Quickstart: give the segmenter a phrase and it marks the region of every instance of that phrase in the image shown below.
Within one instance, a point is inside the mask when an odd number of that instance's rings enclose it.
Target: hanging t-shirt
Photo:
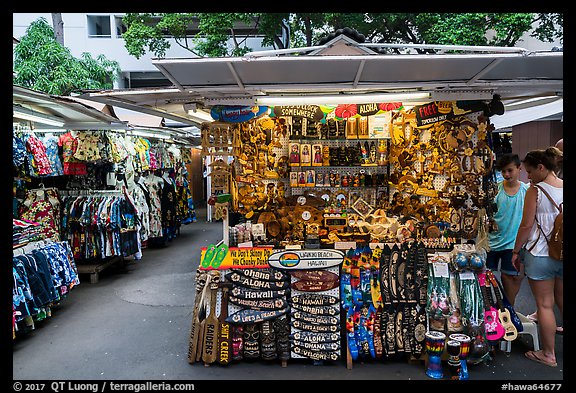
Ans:
[[[61,160],[60,161],[59,153],[58,148],[59,150],[58,139],[52,136],[48,136],[40,139],[46,148],[46,154],[52,169],[52,173],[48,176],[60,176],[64,175],[64,172]]]
[[[71,131],[60,136],[58,143],[61,148],[62,146],[63,166],[63,171],[65,175],[86,175],[87,173],[86,163],[78,160],[74,158],[74,154],[76,150],[77,146],[77,138],[73,136]]]
[[[100,151],[101,149],[100,140],[99,136],[95,133],[89,132],[83,132],[78,134],[77,139],[77,146],[76,150],[74,154],[74,158],[86,162],[95,162],[101,160],[102,158]]]
[[[26,145],[28,150],[32,156],[32,162],[35,169],[37,175],[47,175],[52,173],[52,169],[48,157],[46,153],[46,147],[41,140],[31,134],[26,141]]]

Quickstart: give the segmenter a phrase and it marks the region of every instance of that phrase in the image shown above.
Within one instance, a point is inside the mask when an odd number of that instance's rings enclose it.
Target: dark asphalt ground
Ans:
[[[227,366],[213,365],[206,367],[199,363],[189,364],[187,360],[188,341],[194,301],[194,276],[199,263],[201,247],[222,239],[222,222],[205,222],[205,210],[198,209],[198,222],[181,227],[181,235],[164,248],[145,249],[142,261],[128,262],[124,267],[113,266],[102,272],[98,283],[91,284],[88,276],[81,275],[81,283],[54,310],[51,318],[38,324],[36,330],[13,341],[13,380],[135,380],[142,381],[261,380],[405,380],[431,381],[426,375],[423,362],[410,363],[405,361],[372,361],[354,364],[352,369],[347,369],[344,360],[318,365],[303,359],[289,360],[287,367],[281,367],[279,361],[266,362],[262,360],[237,362]],[[470,381],[547,381],[562,382],[564,378],[564,336],[557,335],[556,343],[558,367],[552,368],[532,362],[524,357],[524,352],[532,348],[531,338],[524,335],[512,343],[512,352],[508,354],[498,351],[490,363],[469,367]],[[515,307],[526,315],[535,308],[527,281],[525,279]]]

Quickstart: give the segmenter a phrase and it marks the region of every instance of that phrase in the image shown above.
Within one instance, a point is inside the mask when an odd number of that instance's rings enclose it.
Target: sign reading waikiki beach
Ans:
[[[339,250],[325,249],[321,250],[288,250],[276,251],[269,256],[268,262],[271,267],[282,269],[322,269],[339,265],[343,262],[344,252]]]

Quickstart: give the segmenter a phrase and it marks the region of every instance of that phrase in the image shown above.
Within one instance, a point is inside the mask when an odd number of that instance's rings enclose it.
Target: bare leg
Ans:
[[[555,303],[559,310],[563,322],[563,278],[556,277],[555,279],[554,288],[554,295]]]
[[[553,309],[554,303],[555,280],[536,280],[528,279],[533,294],[535,299],[537,308],[539,325],[539,333],[542,350],[542,354],[550,360],[555,360],[555,345],[556,321]]]
[[[502,284],[508,300],[512,306],[514,306],[516,297],[520,290],[522,281],[524,277],[522,273],[516,276],[509,275],[502,272],[501,275]]]

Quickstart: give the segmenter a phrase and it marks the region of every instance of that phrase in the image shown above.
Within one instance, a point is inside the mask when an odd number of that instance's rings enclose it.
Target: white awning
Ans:
[[[516,110],[512,109],[510,110],[505,106],[506,111],[503,115],[497,116],[492,116],[490,119],[496,130],[508,128],[517,125],[546,118],[554,117],[561,118],[563,113],[563,99],[560,98],[548,103],[533,105],[535,106],[524,107]]]

